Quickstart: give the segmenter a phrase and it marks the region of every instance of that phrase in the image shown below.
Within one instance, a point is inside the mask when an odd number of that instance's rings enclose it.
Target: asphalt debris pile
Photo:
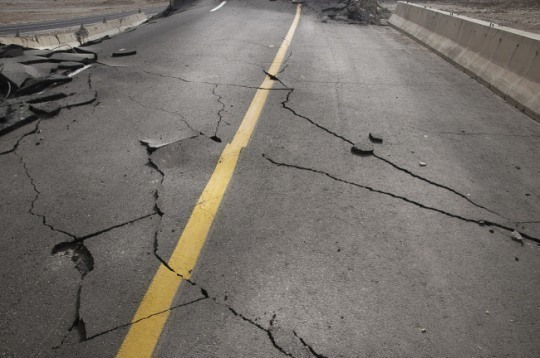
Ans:
[[[321,11],[323,16],[321,21],[325,22],[330,19],[338,21],[344,21],[350,23],[365,25],[387,25],[387,19],[392,15],[390,11],[379,4],[377,0],[344,0],[340,1],[328,1],[326,2],[328,6],[322,8]]]
[[[17,128],[41,118],[47,118],[57,115],[61,109],[91,103],[96,99],[96,93],[89,88],[85,91],[78,93],[71,92],[65,85],[72,81],[74,72],[81,70],[85,66],[97,62],[97,55],[93,52],[84,49],[74,48],[67,50],[42,50],[30,49],[15,45],[0,45],[0,135],[6,134]]]

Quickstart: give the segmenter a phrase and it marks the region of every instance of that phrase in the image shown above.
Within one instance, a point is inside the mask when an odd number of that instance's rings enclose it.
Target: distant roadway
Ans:
[[[15,35],[18,29],[20,33],[35,32],[68,27],[77,26],[81,24],[81,23],[85,25],[103,21],[103,19],[110,20],[116,19],[137,13],[140,10],[129,10],[120,12],[83,17],[69,19],[32,23],[0,25],[0,36]],[[160,6],[150,7],[143,10],[149,16],[156,14],[165,9],[165,6],[161,5]]]

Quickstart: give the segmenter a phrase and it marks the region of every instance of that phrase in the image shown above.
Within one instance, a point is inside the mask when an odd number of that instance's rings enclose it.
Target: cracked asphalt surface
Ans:
[[[537,357],[540,353],[540,275],[540,161],[540,125],[435,54],[389,27],[358,26],[322,21],[309,7],[304,10],[293,41],[248,147],[244,150],[192,277],[183,283],[154,354],[158,357],[463,357]],[[188,1],[176,13],[90,48],[99,54],[99,62],[73,78],[70,89],[97,91],[96,102],[62,111],[57,117],[39,120],[0,137],[1,232],[0,275],[0,356],[5,357],[114,357],[131,325],[131,320],[159,265],[165,265],[226,144],[232,140],[294,17],[296,6],[286,1],[232,0],[218,11],[210,12],[220,1]],[[383,143],[373,143],[374,156],[357,156],[350,148],[373,132],[383,134]],[[111,53],[121,48],[137,49],[136,56],[113,58]],[[525,241],[512,241],[510,234],[516,228]]]

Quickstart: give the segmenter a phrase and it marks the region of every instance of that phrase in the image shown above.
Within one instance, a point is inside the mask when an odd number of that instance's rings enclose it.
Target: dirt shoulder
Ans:
[[[28,23],[67,19],[95,15],[107,14],[130,10],[143,9],[160,5],[166,5],[170,1],[155,0],[62,0],[0,0],[0,24]]]
[[[540,0],[445,0],[429,1],[425,0],[423,1],[414,1],[414,3],[425,5],[440,10],[452,12],[456,14],[470,17],[533,33],[540,33]],[[390,0],[381,1],[381,5],[393,11],[398,1]]]

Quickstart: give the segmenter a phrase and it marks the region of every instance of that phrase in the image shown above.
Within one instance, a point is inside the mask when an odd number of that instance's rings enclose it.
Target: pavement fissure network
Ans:
[[[331,174],[319,170],[275,161],[263,154],[265,158],[274,164],[304,170],[310,171],[325,175],[335,180],[367,189],[371,191],[377,192],[399,198],[403,200],[426,209],[433,210],[451,217],[460,219],[464,221],[471,222],[483,225],[494,226],[511,232],[516,229],[506,225],[486,220],[466,218],[457,214],[453,214],[437,208],[427,206],[411,199],[390,193],[378,190],[370,187],[340,179]],[[442,184],[438,183],[414,173],[408,169],[404,168],[389,160],[373,153],[373,157],[391,166],[396,169],[436,187],[446,190],[464,199],[473,205],[479,208],[492,213],[504,219],[509,220],[508,218],[482,205],[478,204],[463,194],[454,189]],[[297,117],[305,120],[327,133],[351,145],[356,143],[335,132],[321,125],[312,119],[298,113],[294,109],[289,106],[291,93],[296,89],[288,87],[289,91],[284,101],[281,103],[283,108],[287,110]],[[526,233],[521,235],[532,241],[540,243],[540,239]],[[284,86],[284,83],[280,81]]]

